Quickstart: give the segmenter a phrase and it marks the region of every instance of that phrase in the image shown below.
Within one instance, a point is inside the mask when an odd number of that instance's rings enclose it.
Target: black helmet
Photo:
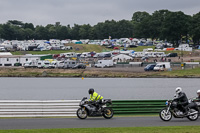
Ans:
[[[92,88],[90,88],[88,92],[89,94],[93,94],[94,93],[94,89]]]

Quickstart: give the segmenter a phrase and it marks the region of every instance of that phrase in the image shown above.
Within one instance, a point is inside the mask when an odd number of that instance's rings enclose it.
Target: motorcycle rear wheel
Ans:
[[[83,108],[79,108],[76,113],[78,118],[81,119],[86,119],[87,117],[87,111]]]
[[[114,113],[112,109],[113,108],[105,107],[103,110],[103,114],[102,114],[104,118],[109,119],[111,119],[113,117]]]
[[[198,119],[199,115],[199,113],[196,114],[187,116],[187,118],[191,121],[196,121]],[[198,110],[192,109],[190,109],[190,113],[196,112]]]
[[[164,121],[170,121],[172,117],[172,114],[169,110],[167,114],[167,108],[165,108],[161,110],[159,114],[160,118]]]

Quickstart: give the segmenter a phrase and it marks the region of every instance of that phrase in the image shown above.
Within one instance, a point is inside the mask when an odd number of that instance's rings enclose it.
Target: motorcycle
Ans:
[[[181,112],[179,105],[178,107],[178,102],[174,100],[170,100],[166,101],[166,105],[167,107],[161,110],[159,114],[160,118],[164,121],[169,121],[173,118],[171,117],[174,116],[174,118],[182,118],[187,117],[189,120],[194,121],[198,119],[199,115],[199,110],[197,105],[194,101],[190,99],[189,102],[189,103],[186,107],[188,111],[188,114],[185,115],[183,112],[182,110]]]
[[[99,108],[96,107],[96,102],[89,101],[88,102],[87,97],[84,97],[81,101],[79,105],[81,107],[77,110],[77,114],[76,112],[78,118],[81,119],[85,119],[88,117],[86,116],[93,117],[100,117],[102,116],[107,119],[111,119],[112,118],[114,113],[112,109],[113,108],[107,107],[104,106],[107,105],[111,105],[112,103],[111,99],[105,99],[101,102],[99,104]]]

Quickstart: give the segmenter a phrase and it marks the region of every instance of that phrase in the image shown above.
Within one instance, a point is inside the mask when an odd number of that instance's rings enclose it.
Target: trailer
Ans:
[[[23,66],[25,67],[23,68],[36,68],[38,65],[39,64],[35,61],[28,61],[26,62],[25,62]]]
[[[64,69],[71,68],[75,66],[77,64],[75,60],[65,60],[64,63],[63,69],[64,67]]]
[[[38,68],[49,68],[50,62],[51,61],[45,60],[41,61],[39,61],[37,67]]]
[[[108,67],[112,67],[114,65],[112,60],[98,60],[97,64],[95,64],[95,67],[102,67],[100,68]]]

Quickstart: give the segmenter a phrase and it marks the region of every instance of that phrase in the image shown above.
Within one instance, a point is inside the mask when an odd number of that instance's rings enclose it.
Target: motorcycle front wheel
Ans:
[[[167,114],[167,108],[165,108],[161,110],[159,114],[160,118],[164,121],[170,121],[172,117],[172,114],[169,110]]]
[[[196,121],[198,119],[199,115],[199,113],[198,111],[194,109],[190,109],[190,113],[198,112],[198,113],[196,113],[192,115],[187,116],[188,119],[192,121]]]
[[[76,111],[78,112],[76,113],[78,118],[81,119],[86,119],[87,117],[87,112],[84,108],[80,108]]]
[[[105,107],[103,110],[103,114],[102,114],[104,118],[109,119],[111,119],[113,117],[114,113],[112,109],[113,108]]]

